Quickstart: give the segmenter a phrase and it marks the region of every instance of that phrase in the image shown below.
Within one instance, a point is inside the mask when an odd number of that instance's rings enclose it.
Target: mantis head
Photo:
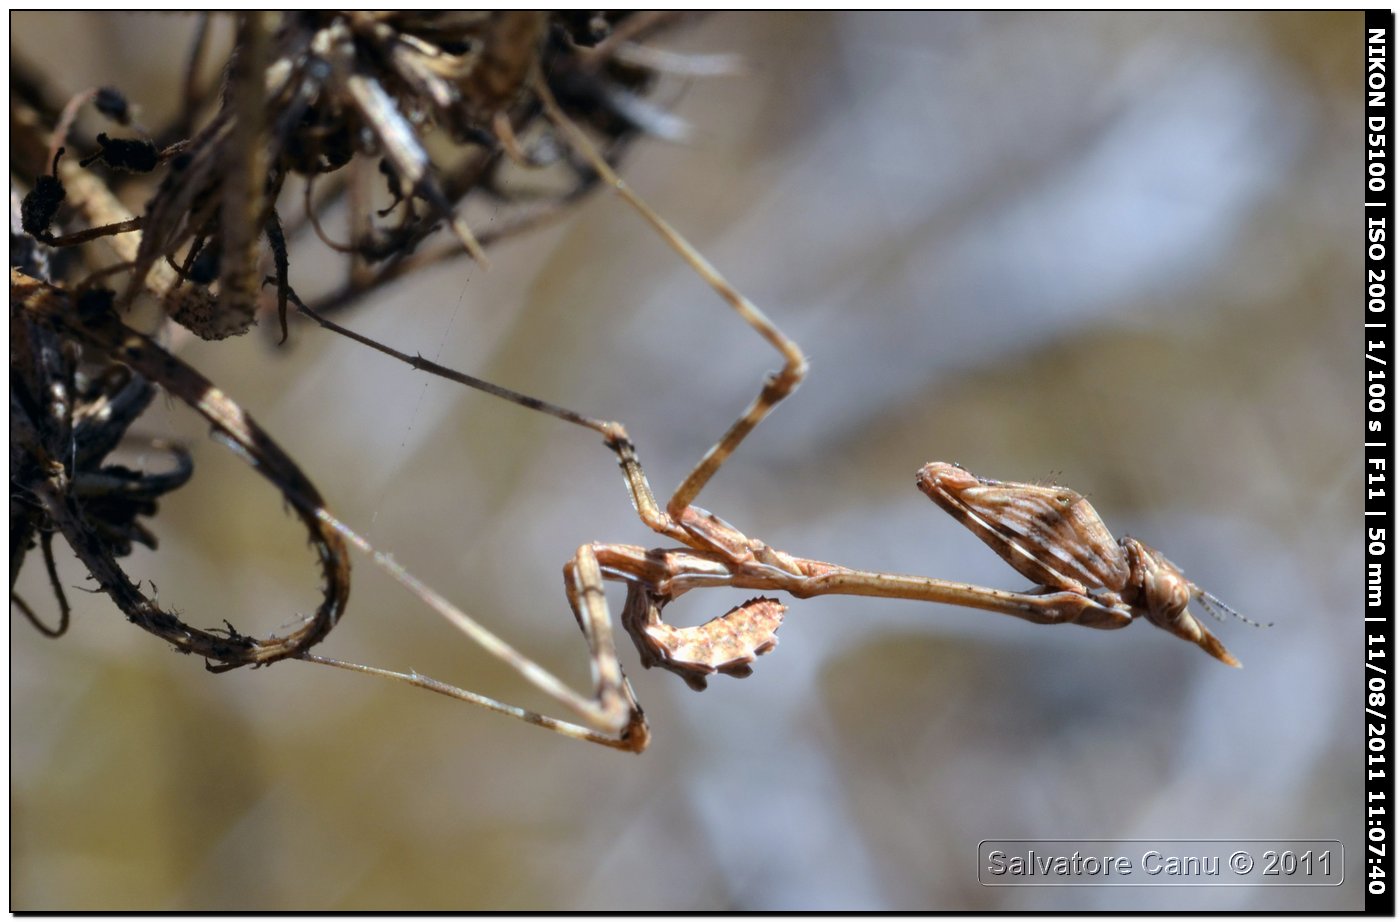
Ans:
[[[1130,537],[1125,537],[1120,542],[1129,563],[1130,579],[1124,593],[1126,601],[1155,625],[1183,639],[1196,644],[1218,660],[1235,667],[1242,665],[1208,629],[1189,612],[1191,601],[1198,601],[1215,615],[1213,605],[1232,611],[1187,579],[1180,569],[1156,550]]]

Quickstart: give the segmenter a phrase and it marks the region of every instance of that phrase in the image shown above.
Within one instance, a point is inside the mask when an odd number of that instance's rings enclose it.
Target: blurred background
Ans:
[[[800,556],[1020,590],[1026,581],[914,489],[913,472],[937,458],[1001,480],[1055,480],[1087,494],[1111,530],[1159,547],[1202,586],[1273,629],[1209,624],[1246,666],[1237,672],[1147,624],[1114,633],[1039,626],[957,608],[836,597],[793,603],[775,651],[743,682],[719,676],[702,695],[621,651],[655,736],[639,758],[583,744],[414,689],[297,662],[215,676],[127,623],[107,598],[71,591],[76,623],[58,642],[11,617],[11,909],[1359,909],[1362,903],[1360,425],[1358,335],[1361,14],[948,14],[716,15],[662,39],[675,51],[743,54],[748,74],[665,86],[657,97],[695,128],[688,145],[640,142],[623,165],[630,183],[808,351],[811,377],[713,480],[699,501],[749,534]],[[612,456],[592,434],[416,372],[301,322],[281,349],[265,333],[178,349],[281,440],[344,520],[500,634],[581,687],[588,677],[584,647],[563,595],[559,568],[584,541],[659,544],[633,514]],[[603,193],[558,225],[497,246],[489,273],[462,262],[421,273],[340,319],[390,345],[629,426],[657,492],[667,494],[749,400],[777,358],[622,203]],[[198,475],[162,503],[159,553],[139,551],[126,567],[195,625],[268,632],[315,608],[317,577],[310,549],[276,494],[214,441],[191,411],[166,398],[136,428],[193,446]],[[1344,886],[1306,889],[982,888],[974,872],[981,839],[1036,838],[1339,838],[1347,848]],[[195,23],[191,16],[14,13],[11,48],[49,72],[60,95],[114,82],[159,123]],[[319,652],[388,668],[413,669],[530,707],[547,703],[358,557],[349,613]],[[692,593],[667,611],[679,623],[703,622],[749,593]],[[341,271],[294,255],[292,283],[314,291]],[[18,587],[44,613],[53,605],[36,557]],[[60,542],[66,585],[84,577]]]

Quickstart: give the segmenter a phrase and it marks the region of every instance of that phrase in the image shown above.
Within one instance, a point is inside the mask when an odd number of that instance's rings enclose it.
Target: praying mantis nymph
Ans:
[[[621,623],[645,667],[670,671],[699,691],[715,676],[747,677],[756,659],[775,649],[788,605],[761,594],[693,628],[667,624],[662,612],[692,590],[726,588],[783,594],[799,600],[828,595],[910,600],[993,612],[1034,623],[1121,629],[1141,616],[1234,667],[1240,664],[1187,610],[1193,600],[1217,618],[1230,609],[1186,579],[1178,567],[1134,538],[1115,540],[1085,497],[1068,489],[978,478],[952,463],[932,462],[919,471],[918,486],[1035,585],[1019,593],[934,577],[858,569],[786,553],[696,505],[701,493],[746,439],[802,382],[809,366],[801,348],[620,178],[590,136],[556,101],[545,67],[529,53],[554,32],[528,13],[492,22],[498,53],[481,52],[483,88],[484,110],[503,154],[530,165],[504,101],[532,91],[552,129],[552,142],[576,156],[655,231],[780,358],[752,399],[668,496],[653,493],[636,447],[623,424],[582,413],[406,353],[341,326],[302,302],[288,280],[287,240],[274,204],[286,169],[276,168],[270,188],[261,178],[270,137],[285,149],[279,124],[299,123],[320,99],[343,95],[350,123],[327,103],[315,118],[374,139],[393,172],[395,199],[425,197],[479,262],[479,247],[437,181],[409,115],[430,103],[447,125],[462,128],[458,95],[437,70],[442,56],[414,57],[426,40],[400,41],[392,23],[354,14],[291,23],[309,34],[309,53],[271,55],[291,70],[277,84],[278,119],[268,121],[265,73],[246,56],[238,106],[207,129],[199,149],[147,206],[146,213],[56,239],[49,229],[64,196],[63,179],[79,189],[82,168],[60,163],[57,139],[44,176],[20,205],[20,226],[39,243],[74,245],[97,232],[123,242],[128,300],[140,289],[157,294],[176,319],[205,338],[220,338],[251,325],[256,292],[258,240],[269,239],[280,315],[291,305],[321,326],[413,367],[590,431],[616,459],[629,499],[643,525],[664,540],[662,547],[592,541],[580,545],[563,567],[564,592],[592,668],[589,684],[576,689],[418,578],[332,513],[304,473],[233,399],[154,339],[125,325],[115,293],[93,288],[94,274],[77,286],[56,285],[11,269],[11,323],[30,347],[18,351],[23,389],[35,399],[14,403],[23,448],[36,459],[19,490],[33,510],[23,524],[41,542],[56,587],[48,535],[60,533],[131,620],[219,670],[296,659],[415,686],[574,738],[634,753],[646,749],[651,731],[617,654],[606,583],[628,587]],[[320,558],[324,597],[315,614],[284,635],[257,639],[234,631],[199,631],[163,609],[124,574],[89,493],[97,479],[72,477],[62,462],[71,430],[85,431],[68,401],[76,363],[58,348],[82,348],[86,362],[122,366],[195,409],[239,456],[276,486],[301,519]],[[352,546],[469,639],[572,714],[563,720],[418,673],[364,665],[311,652],[339,622],[348,598]],[[311,176],[354,156],[349,139],[304,150],[288,167]],[[382,60],[409,68],[387,86],[440,88],[409,109],[373,75]],[[327,245],[365,260],[378,246],[367,217],[354,245]],[[139,486],[151,503],[171,476],[116,477],[117,487]],[[240,46],[267,44],[266,23],[254,16],[240,21]],[[95,450],[85,473],[112,475]],[[407,223],[393,246],[419,239]],[[207,246],[222,255],[215,266],[202,265]],[[301,33],[275,33],[297,50]],[[307,220],[317,228],[307,180]],[[217,273],[221,292],[216,298],[207,287]],[[170,259],[183,246],[183,269]]]
[[[1076,592],[1092,602],[1075,622],[1105,629],[1124,627],[1140,616],[1171,633],[1197,645],[1222,662],[1239,668],[1240,662],[1187,609],[1194,600],[1217,619],[1222,611],[1253,624],[1185,577],[1181,570],[1156,550],[1129,536],[1116,541],[1085,497],[1065,487],[1001,481],[978,477],[955,464],[933,461],[919,470],[916,483],[930,498],[980,538],[1018,572],[1050,591]]]

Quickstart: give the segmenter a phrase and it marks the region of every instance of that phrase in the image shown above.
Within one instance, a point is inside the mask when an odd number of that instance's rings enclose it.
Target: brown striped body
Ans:
[[[1080,593],[1104,607],[1137,616],[1197,645],[1224,663],[1239,666],[1238,660],[1187,610],[1191,601],[1210,598],[1160,553],[1131,537],[1116,541],[1086,498],[1069,488],[979,478],[954,463],[931,462],[919,470],[916,483],[930,498],[980,538],[1018,572],[1047,589]],[[1096,609],[1087,607],[1085,613],[1092,617]]]
[[[920,488],[951,515],[975,533],[1018,572],[1040,585],[1080,592],[1099,588],[1121,593],[1129,581],[1129,566],[1122,549],[1083,495],[1063,487],[997,481],[975,476],[955,465],[935,461],[921,469],[917,478]]]

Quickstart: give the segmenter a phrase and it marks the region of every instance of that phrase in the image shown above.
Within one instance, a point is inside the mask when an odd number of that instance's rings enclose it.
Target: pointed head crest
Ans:
[[[1212,616],[1219,617],[1213,605],[1234,612],[1188,580],[1179,568],[1159,552],[1135,539],[1124,537],[1121,543],[1128,560],[1131,576],[1125,599],[1140,610],[1150,622],[1177,636],[1196,644],[1216,658],[1229,665],[1239,667],[1240,663],[1224,646],[1189,610],[1190,601],[1197,600]]]

